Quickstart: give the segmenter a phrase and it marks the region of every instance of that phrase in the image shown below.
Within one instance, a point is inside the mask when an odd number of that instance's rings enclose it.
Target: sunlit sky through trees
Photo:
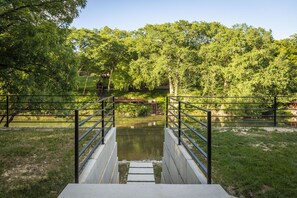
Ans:
[[[245,23],[257,27],[262,27],[267,30],[271,30],[275,39],[280,39],[287,38],[297,32],[297,0],[202,0],[115,0],[88,0],[86,8],[82,10],[79,18],[75,19],[72,26],[78,28],[100,29],[105,26],[112,28],[117,28],[125,30],[135,30],[148,24],[159,24],[167,22],[172,22],[183,19],[190,21],[203,21],[210,22],[217,21],[229,27],[238,23]]]

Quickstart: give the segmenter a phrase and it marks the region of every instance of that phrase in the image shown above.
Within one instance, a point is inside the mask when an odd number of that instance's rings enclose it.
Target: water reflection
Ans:
[[[118,126],[117,129],[118,156],[120,161],[123,160],[161,160],[163,153],[163,144],[164,138],[163,134],[164,124],[161,120],[145,122],[142,119],[141,121],[135,122],[128,124],[131,126]]]

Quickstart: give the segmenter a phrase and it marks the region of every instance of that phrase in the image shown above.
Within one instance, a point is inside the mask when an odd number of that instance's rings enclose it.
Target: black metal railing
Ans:
[[[207,97],[185,96],[177,96],[184,101],[212,111],[212,123],[214,127],[297,127],[297,96],[270,96],[230,97]],[[73,124],[74,114],[74,110],[79,107],[99,99],[96,95],[0,95],[0,126],[13,127],[67,127]],[[138,111],[141,113],[135,113],[135,116],[148,114],[153,111],[148,107],[141,109],[141,108],[136,111],[133,110],[131,114]],[[117,107],[117,112],[119,116],[127,116],[126,108],[121,108],[127,104],[122,104]],[[200,115],[195,115],[198,119]],[[162,111],[161,107],[158,111]],[[163,106],[160,103],[159,107]]]
[[[0,125],[7,127],[36,127],[40,126],[45,127],[61,127],[68,126],[73,124],[74,114],[74,110],[80,106],[82,106],[98,99],[98,96],[88,95],[0,95]]]
[[[166,128],[170,128],[178,138],[178,144],[181,145],[182,144],[198,165],[207,178],[207,183],[211,185],[211,129],[211,111],[197,106],[190,103],[184,101],[177,97],[166,97]],[[194,117],[198,114],[201,116],[198,118]]]
[[[79,183],[79,175],[90,158],[99,145],[104,144],[106,135],[112,127],[115,127],[115,106],[114,97],[110,96],[101,99],[97,101],[86,105],[82,107],[75,110],[75,183]]]
[[[282,127],[297,127],[297,96],[259,96],[237,97],[210,97],[188,96],[178,96],[177,98],[183,101],[185,101],[198,106],[212,111],[212,123],[214,127]],[[196,119],[201,115],[195,115]]]

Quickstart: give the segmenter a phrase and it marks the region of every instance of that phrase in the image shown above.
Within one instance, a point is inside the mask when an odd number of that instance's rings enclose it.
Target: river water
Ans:
[[[164,116],[147,116],[149,117],[137,118],[119,118],[116,124],[117,128],[118,157],[121,162],[125,160],[129,161],[136,160],[155,160],[159,161],[162,160],[163,150],[164,132]]]

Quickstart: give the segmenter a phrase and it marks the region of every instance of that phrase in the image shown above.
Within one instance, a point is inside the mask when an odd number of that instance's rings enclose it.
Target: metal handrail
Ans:
[[[183,101],[178,97],[166,97],[166,127],[167,127],[173,130],[178,139],[178,144],[183,145],[192,157],[197,163],[198,165],[205,174],[207,178],[207,183],[211,185],[211,111],[207,109],[199,107],[188,102]],[[190,119],[193,121],[192,124],[198,124],[203,127],[207,129],[207,137],[205,137],[195,130],[194,126],[190,126],[190,123],[186,123],[186,119]],[[207,119],[207,122],[205,123],[198,119],[192,116],[189,112],[184,112],[188,110],[202,111]],[[190,130],[194,136],[203,141],[203,143],[207,145],[207,153],[196,143],[194,139],[187,134],[186,130]],[[206,166],[199,157],[194,153],[189,144],[192,144],[195,149],[207,160]],[[187,108],[183,108],[182,105],[191,106],[192,109]],[[188,144],[184,140],[185,137],[189,142]],[[171,105],[173,100],[173,103],[178,106]],[[175,109],[169,109],[169,107],[173,107]],[[173,125],[177,128],[172,128]],[[184,125],[187,128],[183,128]],[[178,134],[175,132],[178,131]],[[174,117],[174,119],[171,118]]]
[[[170,108],[173,112],[177,110],[177,100],[210,110],[212,110],[212,115],[215,126],[228,126],[237,127],[246,126],[250,127],[267,126],[278,126],[297,127],[296,114],[297,108],[289,105],[297,102],[297,95],[294,96],[252,96],[240,97],[210,96],[186,96],[170,97]],[[41,118],[39,123],[45,124],[60,123],[70,124],[74,116],[73,112],[80,103],[81,106],[92,105],[79,114],[81,118],[91,116],[93,111],[97,109],[96,105],[100,100],[95,102],[94,106],[89,102],[97,100],[97,96],[93,95],[0,95],[0,108],[1,124],[6,127],[13,126],[15,122],[18,126],[24,126],[23,123],[27,123],[25,127],[30,127],[31,122],[33,126],[37,123],[35,119],[26,119],[26,117],[33,117],[37,119]],[[189,111],[195,107],[187,105],[183,110]],[[197,114],[192,116],[199,120]],[[110,105],[105,105],[109,108]],[[74,101],[78,99],[80,101]]]
[[[115,127],[115,110],[114,112],[115,105],[115,101],[113,96],[103,98],[95,102],[91,103],[84,106],[75,110],[75,169],[75,183],[79,183],[79,175],[83,169],[83,168],[94,152],[98,147],[100,145],[105,143],[104,141],[106,135],[112,127]],[[87,110],[94,105],[99,105],[99,109],[94,113],[88,117],[83,120],[79,122],[79,112]],[[80,135],[80,126],[87,123],[95,122],[91,119],[101,114],[101,119],[97,120],[94,124],[82,132],[82,135]],[[91,139],[86,142],[83,140],[93,132],[95,130],[95,134],[91,138]],[[107,105],[104,104],[111,100],[111,102]],[[82,145],[83,143],[83,148],[79,149]],[[101,138],[98,138],[100,135],[101,134]],[[101,125],[98,129],[98,127],[101,123]],[[87,151],[89,152],[84,155]],[[107,126],[110,124],[108,128]],[[81,160],[81,156],[83,159]],[[93,146],[91,145],[96,144]]]

